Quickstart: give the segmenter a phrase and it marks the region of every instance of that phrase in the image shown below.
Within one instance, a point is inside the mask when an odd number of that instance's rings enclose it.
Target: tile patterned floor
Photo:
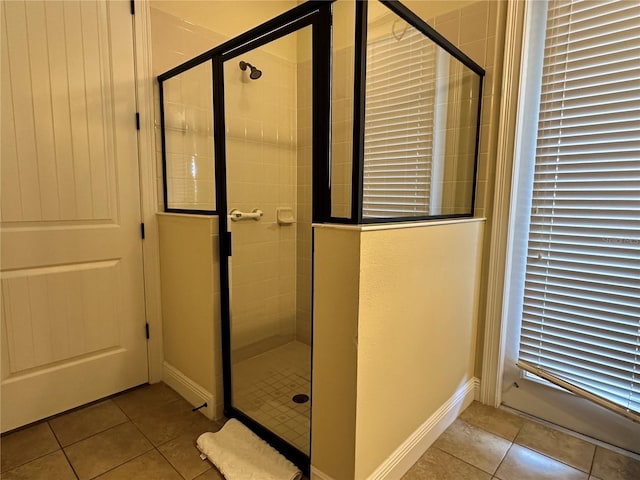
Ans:
[[[300,404],[292,401],[293,395],[302,394],[310,395],[310,368],[311,354],[309,345],[294,341],[233,365],[234,403],[240,410],[307,454],[310,450],[310,401]]]
[[[194,441],[203,431],[217,431],[219,425],[192,411],[191,406],[163,383],[141,387],[111,398],[2,436],[0,440],[1,462],[0,477],[4,480],[90,480],[223,480],[222,476],[209,462],[201,460]],[[441,436],[407,473],[402,480],[640,480],[640,461],[500,410],[473,403]]]
[[[161,383],[141,387],[74,411],[56,416],[34,425],[2,436],[0,440],[1,466],[0,479],[5,480],[87,480],[91,479],[110,480],[194,480],[223,480],[222,476],[209,462],[201,460],[194,443],[198,436],[207,431],[216,431],[221,427],[215,422],[210,421],[199,412],[192,412],[192,406],[166,385]]]
[[[576,437],[515,415],[474,402],[436,441],[406,474],[402,480],[620,480],[640,480],[640,460],[593,444]]]

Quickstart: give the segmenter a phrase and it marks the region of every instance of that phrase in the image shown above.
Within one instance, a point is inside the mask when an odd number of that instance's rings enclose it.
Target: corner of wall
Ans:
[[[355,459],[357,340],[360,252],[360,232],[353,230],[341,230],[324,227],[314,229],[314,277],[313,372],[313,401],[311,457],[313,478],[325,480],[353,478]]]
[[[478,396],[479,388],[479,380],[473,377],[461,387],[445,402],[388,457],[368,478],[368,480],[383,480],[400,479],[418,460],[435,441]],[[318,480],[323,480],[320,476]]]
[[[211,420],[216,420],[223,417],[223,409],[222,398],[213,396],[215,395],[208,391],[201,386],[194,382],[180,371],[165,361],[163,367],[163,381],[195,407],[206,405],[198,410]]]
[[[159,382],[162,376],[163,344],[161,308],[160,259],[157,221],[156,216],[158,203],[156,161],[155,162],[154,100],[153,93],[154,81],[151,54],[151,31],[150,4],[148,0],[139,0],[138,5],[139,12],[134,16],[135,50],[137,97],[137,109],[140,114],[140,126],[138,148],[140,167],[141,200],[142,208],[142,220],[146,227],[146,238],[143,244],[146,320],[154,334],[148,341],[149,383]]]

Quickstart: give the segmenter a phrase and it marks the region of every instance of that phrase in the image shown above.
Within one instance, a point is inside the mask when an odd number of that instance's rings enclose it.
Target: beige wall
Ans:
[[[336,479],[365,479],[381,464],[445,402],[473,377],[483,220],[472,220],[445,224],[352,228],[320,226],[315,229],[315,277],[312,460],[314,467]]]
[[[366,231],[361,234],[358,340],[356,451],[355,478],[366,478],[455,393],[473,377],[481,245],[483,221],[411,228]]]
[[[214,398],[217,416],[221,415],[222,395],[222,377],[220,331],[220,310],[218,306],[220,301],[218,238],[217,219],[212,217],[190,215],[158,214],[159,231],[164,355],[165,362],[211,394]]]

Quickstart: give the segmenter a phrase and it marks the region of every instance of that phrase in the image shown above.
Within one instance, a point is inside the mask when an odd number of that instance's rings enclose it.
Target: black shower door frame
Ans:
[[[331,2],[307,2],[287,12],[225,44],[225,51],[213,58],[213,98],[219,100],[214,105],[214,139],[216,182],[216,203],[219,214],[221,301],[222,350],[223,356],[224,413],[227,418],[237,418],[273,446],[284,454],[308,475],[310,468],[310,457],[244,413],[233,405],[232,391],[231,326],[229,269],[228,259],[231,255],[231,235],[228,231],[226,169],[226,132],[224,99],[224,63],[273,41],[306,27],[312,26],[312,133],[313,137],[312,148],[313,195],[312,202],[315,217],[316,209],[329,208],[329,184],[319,180],[329,178],[330,130],[330,71],[331,49]]]
[[[233,406],[232,401],[230,292],[229,281],[229,258],[231,254],[231,237],[228,231],[228,210],[226,176],[226,138],[224,92],[224,63],[254,49],[308,26],[312,26],[312,178],[312,217],[315,221],[329,217],[330,207],[330,135],[332,4],[335,0],[310,0],[278,16],[158,76],[159,87],[164,195],[164,211],[169,212],[218,216],[219,226],[221,305],[221,332],[224,414],[228,418],[237,418],[290,459],[308,476],[310,468],[310,457]],[[190,210],[170,208],[167,201],[166,149],[164,99],[164,82],[206,62],[211,62],[212,73],[214,158],[216,198],[215,210]]]

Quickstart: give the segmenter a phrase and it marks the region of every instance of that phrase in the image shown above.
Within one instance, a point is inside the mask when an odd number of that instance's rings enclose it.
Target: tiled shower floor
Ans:
[[[234,406],[308,455],[310,451],[310,401],[301,404],[293,402],[292,397],[297,394],[307,394],[310,398],[310,347],[300,342],[294,341],[251,358],[243,360],[233,365],[233,381],[234,385],[233,402]]]

